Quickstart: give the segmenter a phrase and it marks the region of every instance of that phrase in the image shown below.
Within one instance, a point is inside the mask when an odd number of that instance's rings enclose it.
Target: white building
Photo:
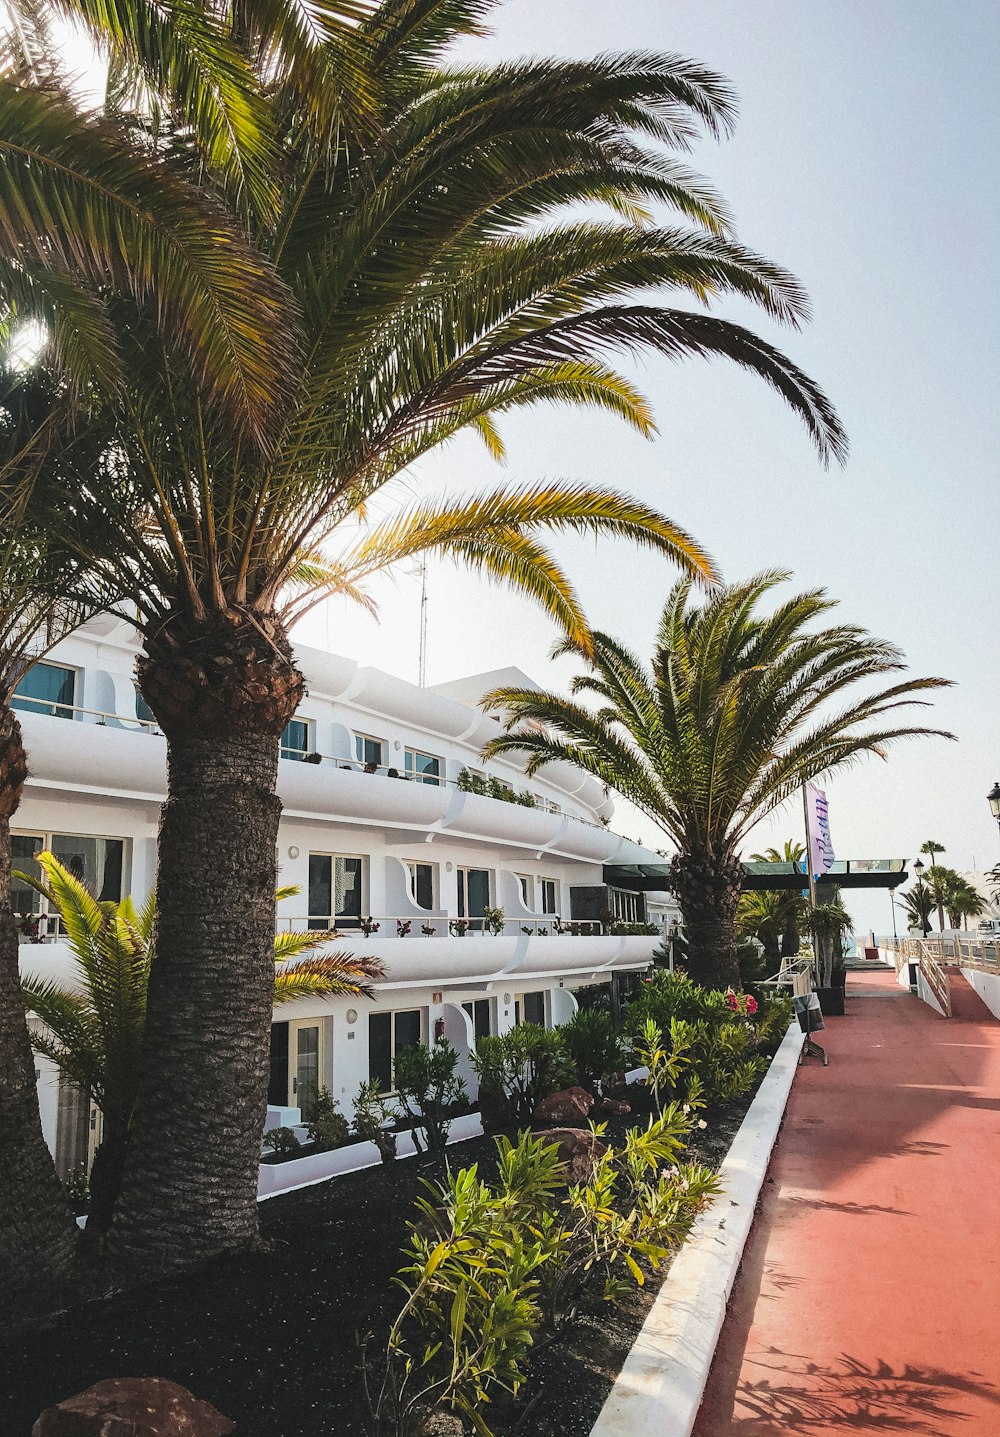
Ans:
[[[302,999],[277,1011],[273,1022],[270,1101],[275,1109],[297,1108],[324,1085],[348,1112],[361,1080],[375,1078],[390,1088],[393,1050],[410,1041],[445,1035],[461,1054],[463,1072],[474,1089],[468,1058],[479,1034],[505,1031],[521,1019],[557,1025],[576,1011],[573,990],[642,969],[649,963],[656,937],[606,933],[609,923],[641,923],[647,920],[647,892],[662,858],[609,830],[613,806],[600,782],[568,765],[551,764],[529,781],[512,759],[481,763],[480,748],[498,727],[474,702],[497,684],[530,681],[511,670],[426,690],[345,658],[299,649],[309,693],[283,737],[278,786],[284,809],[278,845],[279,882],[300,886],[301,896],[280,904],[278,925],[340,929],[350,951],[368,947],[387,964],[375,1001]],[[22,681],[17,700],[31,772],[14,828],[14,867],[31,871],[33,854],[47,846],[101,898],[144,897],[154,880],[156,829],[165,786],[165,742],[138,696],[132,675],[138,638],[129,625],[101,616],[60,645]],[[40,1093],[45,1133],[63,1173],[84,1159],[97,1122],[40,1058]],[[21,971],[71,981],[69,953],[38,894],[15,882],[13,905],[23,917]],[[664,926],[675,912],[661,893],[651,894],[650,916]],[[483,932],[485,908],[503,908],[503,933]],[[530,792],[532,804],[510,801]]]

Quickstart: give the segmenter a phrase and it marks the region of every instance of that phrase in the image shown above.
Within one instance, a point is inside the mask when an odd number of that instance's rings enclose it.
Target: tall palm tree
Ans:
[[[179,363],[133,324],[127,366],[134,388],[115,444],[72,505],[72,523],[101,572],[126,592],[145,633],[139,684],[169,743],[169,794],[160,834],[160,911],[146,1035],[151,1083],[140,1101],[112,1247],[133,1263],[181,1262],[256,1238],[255,1161],[266,1083],[278,736],[304,691],[288,638],[289,625],[324,592],[364,598],[372,574],[431,549],[535,596],[589,652],[588,630],[573,588],[538,538],[542,528],[621,534],[668,554],[688,572],[708,577],[712,567],[694,541],[658,514],[613,491],[569,486],[494,491],[379,512],[385,489],[415,460],[470,425],[498,455],[497,415],[538,400],[601,405],[648,434],[653,424],[643,397],[603,357],[613,348],[647,346],[672,356],[722,354],[761,375],[801,417],[823,457],[843,453],[844,435],[823,393],[785,357],[748,330],[715,316],[633,299],[637,290],[675,291],[699,301],[734,292],[791,324],[805,315],[805,299],[793,278],[732,240],[721,201],[669,154],[698,123],[719,131],[731,121],[732,95],[717,75],[678,57],[631,55],[572,62],[529,61],[488,68],[445,66],[446,46],[492,8],[485,0],[386,0],[362,27],[377,96],[377,123],[349,143],[318,150],[290,104],[275,103],[275,125],[285,169],[276,223],[247,222],[253,239],[295,299],[290,324],[304,360],[278,435],[263,458],[204,405]],[[319,549],[319,587],[289,587],[304,553]],[[645,209],[651,202],[674,206],[685,226],[654,225]],[[618,222],[586,217],[586,203],[617,210]],[[206,870],[219,876],[210,896],[193,877]]]
[[[803,782],[855,762],[865,752],[879,755],[900,738],[941,731],[885,721],[894,710],[919,703],[918,694],[947,685],[942,678],[908,679],[877,690],[833,712],[828,706],[850,686],[904,668],[899,650],[852,625],[813,627],[835,604],[818,590],[786,598],[769,615],[756,612],[761,601],[788,574],[768,571],[744,583],[719,587],[701,605],[693,604],[691,580],[677,582],[662,613],[650,670],[622,644],[602,633],[595,634],[592,655],[574,639],[565,639],[556,652],[578,655],[591,670],[573,680],[572,693],[594,695],[596,710],[571,699],[517,688],[497,689],[485,703],[508,714],[508,729],[485,746],[485,755],[515,752],[526,755],[528,774],[549,760],[565,760],[599,777],[645,812],[677,846],[671,881],[683,911],[691,975],[706,986],[726,987],[739,982],[734,925],[741,885],[740,843],[760,820],[795,794]]]
[[[35,855],[45,881],[21,871],[14,875],[40,892],[58,915],[73,956],[77,981],[70,989],[46,979],[24,977],[21,986],[25,1007],[45,1024],[30,1035],[33,1049],[52,1060],[68,1080],[101,1110],[102,1136],[90,1174],[91,1202],[87,1233],[102,1235],[109,1225],[118,1196],[142,1069],[142,1046],[155,917],[155,896],[152,892],[139,910],[128,897],[117,902],[99,901],[50,852]],[[373,982],[385,976],[383,964],[375,957],[323,952],[335,935],[329,932],[285,932],[274,935],[275,1005],[310,996],[374,996]],[[287,887],[276,894],[279,900],[299,892]]]
[[[921,883],[900,894],[910,929],[919,929],[921,936],[926,936],[930,930],[930,915],[935,906],[932,893],[926,884]]]
[[[933,840],[927,840],[921,845],[920,853],[930,855],[930,863],[926,879],[929,885],[934,888],[937,895],[935,900],[939,919],[939,927],[942,932],[945,926],[945,917],[943,891],[942,885],[936,882],[934,875],[937,867],[937,855],[942,854],[946,851],[943,845]]]
[[[782,895],[783,927],[781,937],[780,952],[785,955],[794,955],[799,953],[802,925],[808,913],[808,902],[803,893],[785,890]],[[805,846],[796,840],[786,840],[781,851],[772,846],[761,853],[754,853],[750,856],[754,861],[781,862],[801,864],[805,857]]]
[[[948,915],[949,926],[955,929],[968,927],[968,919],[979,916],[985,912],[988,906],[986,899],[965,877],[953,871],[952,876],[947,885],[945,893],[945,903]]]

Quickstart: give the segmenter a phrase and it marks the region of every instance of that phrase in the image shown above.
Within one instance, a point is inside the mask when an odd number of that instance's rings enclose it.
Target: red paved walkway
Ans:
[[[892,973],[851,973],[846,1018],[829,1020],[820,1038],[831,1056],[827,1070],[812,1059],[799,1071],[764,1192],[762,1211],[748,1244],[694,1437],[824,1437],[908,1432],[944,1437],[1000,1437],[1000,1026],[959,974],[951,974],[955,1017],[948,1022],[896,986]]]

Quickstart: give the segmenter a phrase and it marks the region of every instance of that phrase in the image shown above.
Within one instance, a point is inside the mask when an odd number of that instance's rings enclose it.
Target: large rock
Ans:
[[[586,1090],[577,1086],[552,1094],[541,1100],[534,1112],[534,1121],[559,1126],[586,1127],[589,1115],[594,1105],[594,1099]]]
[[[605,1098],[596,1104],[595,1111],[609,1115],[627,1115],[632,1111],[629,1103],[623,1100],[615,1098]]]
[[[596,1163],[608,1150],[607,1145],[594,1136],[590,1131],[570,1127],[548,1129],[535,1132],[534,1136],[543,1140],[546,1144],[557,1143],[559,1148],[559,1161],[563,1165],[567,1186],[590,1181]]]
[[[105,1380],[47,1409],[34,1424],[31,1437],[225,1437],[235,1431],[235,1423],[208,1403],[198,1400],[185,1388],[168,1380],[155,1378],[123,1378]]]

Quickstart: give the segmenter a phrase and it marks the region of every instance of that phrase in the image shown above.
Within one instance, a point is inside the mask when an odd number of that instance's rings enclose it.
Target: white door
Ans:
[[[289,1022],[289,1106],[299,1107],[305,1117],[318,1095],[322,1082],[322,1035],[319,1020],[301,1020]]]

